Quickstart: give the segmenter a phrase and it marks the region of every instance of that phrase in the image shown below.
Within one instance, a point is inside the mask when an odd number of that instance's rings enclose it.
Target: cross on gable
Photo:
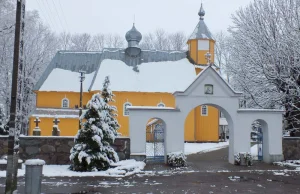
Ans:
[[[40,121],[39,117],[35,117],[37,118],[33,121],[36,123],[36,128],[38,128],[38,124],[42,121]]]
[[[53,121],[54,124],[56,125],[60,123],[60,121],[56,116],[55,119]]]

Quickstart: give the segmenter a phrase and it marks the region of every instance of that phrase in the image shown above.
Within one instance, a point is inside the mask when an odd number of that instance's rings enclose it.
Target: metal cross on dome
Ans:
[[[53,121],[54,124],[57,125],[61,122],[60,121],[56,116],[55,119]]]
[[[207,65],[211,65],[211,55],[208,51],[205,55],[205,59],[207,60]]]
[[[37,129],[40,122],[41,122],[39,118],[40,117],[35,117],[37,118],[33,121],[36,123],[36,127]]]

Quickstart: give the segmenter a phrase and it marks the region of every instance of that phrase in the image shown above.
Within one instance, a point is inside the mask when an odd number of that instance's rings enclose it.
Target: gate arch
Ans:
[[[147,162],[164,162],[165,158],[165,137],[166,125],[165,121],[159,118],[151,118],[146,125],[146,158]]]

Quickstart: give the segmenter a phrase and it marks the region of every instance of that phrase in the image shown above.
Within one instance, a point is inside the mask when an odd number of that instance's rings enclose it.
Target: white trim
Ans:
[[[61,103],[61,107],[64,108],[69,108],[69,106],[70,102],[68,98],[67,99],[66,97],[62,99]],[[67,107],[64,107],[64,100],[67,100]]]
[[[206,105],[202,105],[201,108],[201,116],[208,116],[208,106]],[[206,110],[206,114],[203,114],[203,108],[207,109]]]
[[[123,105],[123,116],[129,116],[129,112],[126,108],[126,106],[131,106],[133,105],[129,102],[125,102]],[[127,113],[128,111],[128,115]]]
[[[161,102],[157,104],[157,107],[165,107],[165,104],[162,102]]]

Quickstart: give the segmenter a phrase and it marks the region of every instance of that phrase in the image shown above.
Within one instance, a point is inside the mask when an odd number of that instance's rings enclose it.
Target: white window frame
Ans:
[[[208,116],[208,106],[206,105],[202,105],[201,108],[201,116]],[[206,114],[202,113],[204,112],[203,109],[206,109]]]
[[[61,103],[61,107],[64,108],[69,108],[70,104],[69,106],[70,102],[69,99],[65,97],[65,98],[62,99]],[[64,106],[64,102],[66,99],[67,103],[67,107]]]
[[[208,51],[210,47],[209,42],[209,40],[198,40],[198,51]]]
[[[165,107],[165,104],[161,102],[157,104],[157,107]]]
[[[126,108],[127,106],[131,106],[133,105],[129,102],[125,102],[123,105],[123,116],[129,116],[129,112]]]

